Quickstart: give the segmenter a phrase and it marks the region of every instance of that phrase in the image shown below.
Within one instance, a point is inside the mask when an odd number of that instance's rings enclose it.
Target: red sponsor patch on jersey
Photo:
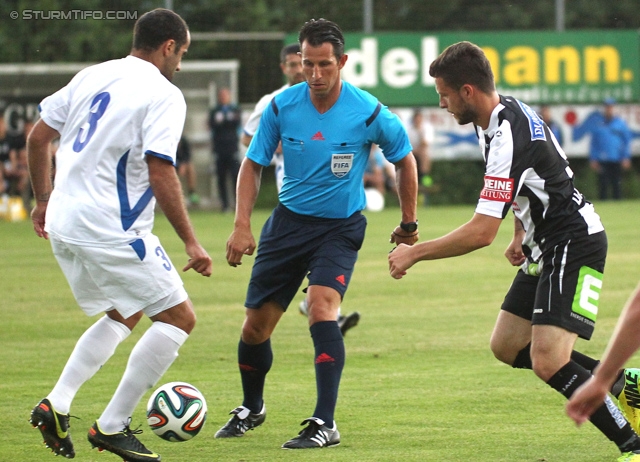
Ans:
[[[487,200],[502,202],[511,202],[513,198],[514,183],[514,179],[510,178],[504,178],[485,176],[484,179],[484,187],[481,192],[480,197]]]

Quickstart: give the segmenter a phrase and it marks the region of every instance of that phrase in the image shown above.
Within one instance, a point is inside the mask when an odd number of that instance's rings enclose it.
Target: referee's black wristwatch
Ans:
[[[400,226],[402,230],[408,233],[415,233],[418,229],[418,221],[414,221],[416,222],[409,222],[407,223],[401,222],[399,226]]]

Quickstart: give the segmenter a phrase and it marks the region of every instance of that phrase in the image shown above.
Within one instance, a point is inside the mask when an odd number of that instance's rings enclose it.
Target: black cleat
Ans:
[[[260,413],[252,413],[248,408],[241,406],[229,412],[234,416],[215,434],[215,438],[230,438],[243,436],[248,430],[252,430],[264,423],[266,416],[266,409],[263,403]]]
[[[301,425],[308,423],[308,426],[299,433],[300,434],[282,445],[282,449],[301,449],[318,448],[336,446],[340,444],[340,434],[334,421],[333,429],[326,426],[323,420],[315,417],[311,417],[302,421]]]
[[[123,430],[119,432],[111,434],[106,434],[101,431],[96,421],[89,430],[88,439],[94,449],[97,447],[99,451],[106,450],[122,457],[125,462],[146,462],[153,461],[157,462],[161,461],[161,456],[149,450],[133,435],[142,433],[142,430],[131,430],[128,423]]]
[[[344,316],[340,316],[338,319],[338,324],[343,337],[345,336],[347,331],[357,325],[360,319],[360,314],[356,311]]]
[[[69,430],[69,415],[64,415],[56,412],[49,400],[45,398],[38,403],[31,412],[30,422],[33,427],[39,429],[44,440],[45,445],[49,448],[56,454],[70,459],[75,457],[75,453]]]

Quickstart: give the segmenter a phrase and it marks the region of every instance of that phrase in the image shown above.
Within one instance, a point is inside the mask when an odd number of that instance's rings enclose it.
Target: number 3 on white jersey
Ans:
[[[110,94],[107,92],[102,92],[95,96],[91,104],[90,113],[87,121],[79,130],[73,145],[73,150],[76,152],[80,152],[86,145],[89,142],[96,130],[98,121],[103,115],[110,101]]]

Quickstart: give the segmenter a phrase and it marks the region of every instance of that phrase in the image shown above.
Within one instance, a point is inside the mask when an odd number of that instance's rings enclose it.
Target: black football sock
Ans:
[[[530,351],[531,343],[528,343],[523,349],[519,351],[512,365],[513,368],[532,369],[532,363],[530,355]]]
[[[611,391],[612,395],[618,398],[625,386],[625,378],[624,369],[620,369],[618,377],[612,386]],[[636,392],[635,394],[636,398],[640,396],[637,392],[637,384],[635,384],[635,388]],[[637,401],[638,405],[640,402]]]
[[[599,360],[590,357],[580,352],[573,350],[571,354],[571,359],[592,373],[600,362]],[[512,366],[513,368],[532,369],[532,364],[530,356],[530,349],[531,345],[530,343],[520,351],[516,357]],[[618,398],[624,386],[624,370],[620,370],[618,377],[612,386],[610,391],[612,395]]]
[[[270,339],[258,345],[251,345],[244,343],[241,338],[238,347],[238,360],[244,396],[243,405],[254,413],[259,413],[263,405],[263,391],[266,376],[270,369],[273,361],[273,355],[270,343]]]
[[[640,449],[640,439],[631,426],[609,396],[607,396],[604,403],[593,413],[590,419],[593,425],[597,428],[609,439],[615,443],[622,452],[626,452]],[[570,361],[548,380],[547,384],[562,394],[569,399],[576,389],[590,378],[591,374],[583,367],[574,361]]]
[[[600,362],[599,360],[592,358],[580,352],[573,350],[571,354],[571,359],[586,369],[592,374],[596,367]]]
[[[317,402],[313,416],[322,419],[327,427],[333,427],[334,413],[336,405],[341,374],[345,363],[345,355],[344,340],[336,321],[324,321],[313,324],[310,328],[311,335],[313,339],[315,351],[315,364],[317,391]]]
[[[571,359],[592,373],[600,361],[590,357],[580,352],[574,350],[571,354]],[[529,343],[517,355],[512,366],[514,368],[532,369],[532,364],[530,354],[531,343]]]

